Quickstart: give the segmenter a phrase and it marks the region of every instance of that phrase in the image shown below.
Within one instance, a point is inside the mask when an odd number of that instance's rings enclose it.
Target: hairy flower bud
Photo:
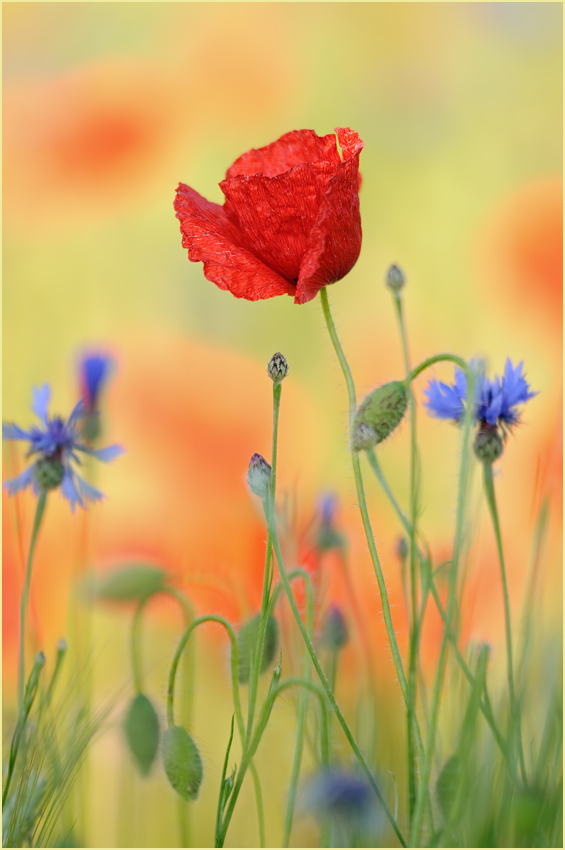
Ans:
[[[171,726],[165,733],[163,737],[162,750],[163,763],[166,774],[173,789],[186,801],[196,800],[198,794],[203,775],[203,768],[201,758],[197,748],[192,739],[183,727]]]
[[[141,601],[162,590],[165,586],[166,572],[161,568],[155,566],[142,564],[130,564],[104,574],[97,579],[92,588],[93,595],[100,599],[115,602]]]
[[[37,484],[42,490],[48,490],[55,489],[60,486],[63,480],[65,473],[64,465],[60,461],[55,458],[40,458],[36,463],[34,469],[34,477]]]
[[[256,615],[241,627],[237,636],[238,652],[238,679],[241,684],[245,684],[249,681],[253,654],[256,650],[260,623],[260,615]],[[260,669],[261,673],[265,672],[273,662],[279,645],[279,630],[277,620],[270,614],[266,623]]]
[[[406,411],[408,398],[405,382],[393,381],[378,388],[368,395],[359,407],[353,424],[352,447],[353,451],[367,450],[386,439],[400,423]]]
[[[247,480],[249,487],[253,493],[262,499],[266,498],[268,494],[271,475],[271,467],[265,459],[259,454],[255,452],[250,461],[247,476]]]
[[[385,278],[385,282],[388,288],[395,294],[401,291],[405,284],[406,279],[404,273],[401,268],[394,264],[389,267]]]
[[[150,770],[157,753],[159,740],[159,720],[156,712],[150,700],[140,692],[131,702],[124,723],[124,730],[129,749],[140,772],[145,777]]]
[[[492,425],[486,422],[483,422],[476,434],[473,447],[476,456],[482,462],[491,465],[502,455],[504,448],[504,443],[497,425]]]
[[[279,351],[273,355],[268,364],[267,370],[269,376],[275,384],[280,384],[288,374],[289,367],[286,359]]]

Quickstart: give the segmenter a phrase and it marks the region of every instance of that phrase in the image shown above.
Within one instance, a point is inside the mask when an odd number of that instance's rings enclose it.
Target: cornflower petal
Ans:
[[[81,444],[75,447],[80,451],[85,454],[92,456],[103,462],[109,462],[113,460],[117,457],[125,453],[125,449],[121,446],[116,444],[105,448],[95,449],[90,448]]]
[[[18,476],[14,479],[8,480],[3,484],[3,488],[7,491],[8,495],[11,496],[27,487],[34,482],[34,474],[35,463]]]
[[[94,503],[103,499],[104,498],[104,494],[96,488],[88,483],[80,475],[75,475],[78,488],[82,496],[87,500]]]
[[[86,412],[86,405],[84,399],[80,399],[75,406],[72,411],[69,417],[67,424],[70,429],[75,425],[77,421],[85,416]]]
[[[50,386],[46,383],[40,388],[33,387],[33,396],[32,411],[36,414],[45,427],[48,423],[48,419],[47,415],[51,394]]]
[[[61,491],[63,495],[69,503],[73,514],[77,504],[84,508],[84,502],[74,480],[74,476],[70,469],[67,466],[61,486]]]
[[[458,388],[454,386],[432,379],[424,391],[424,395],[427,396],[427,401],[423,403],[427,408],[430,415],[442,419],[449,419],[458,422],[464,417],[465,407]]]
[[[14,423],[2,423],[2,440],[31,440],[33,435],[29,432],[26,432]]]

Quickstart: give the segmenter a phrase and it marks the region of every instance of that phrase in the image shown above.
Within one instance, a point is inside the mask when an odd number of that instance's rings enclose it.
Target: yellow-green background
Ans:
[[[166,516],[175,516],[175,526],[204,498],[196,486],[186,505],[160,467],[173,439],[182,445],[174,404],[203,420],[204,443],[194,452],[240,452],[242,460],[256,450],[268,452],[268,395],[264,364],[280,349],[290,362],[288,421],[283,420],[281,484],[299,495],[304,518],[310,515],[321,490],[337,490],[360,564],[357,582],[374,594],[374,610],[381,609],[360,536],[346,446],[345,393],[317,301],[298,307],[285,297],[254,303],[237,300],[204,279],[201,265],[188,263],[171,203],[179,180],[221,204],[219,184],[231,162],[249,148],[265,145],[291,129],[310,128],[323,135],[342,125],[357,130],[366,145],[361,155],[363,250],[349,277],[330,288],[330,301],[361,394],[402,372],[401,350],[383,274],[393,261],[407,273],[406,308],[413,360],[443,351],[486,358],[491,371],[501,373],[506,356],[525,361],[528,378],[539,394],[524,411],[525,423],[507,449],[499,477],[503,518],[514,565],[515,603],[520,604],[539,492],[559,479],[561,384],[561,304],[553,238],[548,266],[522,271],[500,234],[518,213],[535,252],[539,220],[559,229],[562,146],[562,6],[555,3],[8,3],[3,5],[4,132],[3,418],[28,425],[31,386],[50,381],[57,410],[66,411],[77,396],[77,353],[92,345],[113,351],[117,360],[108,439],[124,442],[129,456],[96,474],[109,499],[96,513],[99,526],[129,524],[133,548],[137,515],[167,529]],[[424,527],[433,549],[450,545],[456,483],[457,433],[421,415]],[[368,489],[385,568],[394,573],[393,543],[399,529],[373,484]],[[399,497],[406,500],[408,430],[405,426],[381,455]],[[475,610],[491,607],[475,636],[501,636],[499,598],[488,591],[498,580],[486,573]],[[560,503],[556,501],[547,553],[548,575],[557,575]],[[39,598],[37,602],[48,636],[60,633],[61,615]],[[58,504],[51,514],[57,529],[76,534],[78,520]],[[92,841],[112,847],[116,835],[96,818]],[[561,592],[554,583],[543,598],[548,612],[559,615]],[[55,596],[56,567],[44,565],[37,580]],[[210,537],[216,537],[214,487],[206,489]],[[135,392],[140,414],[127,420],[126,392]],[[250,569],[234,543],[232,572]],[[191,537],[176,543],[180,559],[190,561]],[[158,386],[172,394],[167,412],[155,400]],[[216,488],[222,492],[221,464],[211,461]],[[121,614],[113,613],[100,628],[116,628]],[[108,534],[103,557],[112,561],[112,534]],[[259,445],[246,442],[246,420]],[[229,499],[247,500],[243,484]],[[24,523],[29,520],[31,501],[23,501]],[[147,417],[152,429],[137,444]],[[240,823],[242,842],[253,840]],[[486,530],[483,552],[493,549]]]

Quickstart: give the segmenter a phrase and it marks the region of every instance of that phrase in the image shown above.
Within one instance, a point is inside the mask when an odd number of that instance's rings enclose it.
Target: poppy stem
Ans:
[[[47,490],[41,489],[37,503],[28,556],[24,586],[21,597],[20,616],[19,672],[18,677],[18,704],[19,716],[23,714],[24,702],[25,662],[25,631],[26,616],[29,598],[33,560],[39,531],[44,513],[47,497]]]

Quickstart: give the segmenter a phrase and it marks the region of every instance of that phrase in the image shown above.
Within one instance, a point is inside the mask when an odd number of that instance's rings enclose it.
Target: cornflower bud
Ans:
[[[476,456],[482,462],[491,465],[502,455],[504,448],[504,443],[497,425],[492,425],[487,422],[481,422],[480,427],[476,434],[473,447]]]
[[[395,551],[397,556],[399,560],[404,561],[407,557],[409,553],[409,547],[408,542],[405,537],[399,537],[396,542]]]
[[[334,652],[341,650],[348,642],[348,630],[341,610],[337,606],[332,605],[326,615],[322,628],[321,643]]]
[[[265,459],[259,454],[255,452],[250,461],[247,476],[248,485],[253,493],[262,499],[266,498],[268,494],[271,475],[271,467]]]
[[[381,386],[368,395],[359,407],[353,424],[352,447],[353,451],[367,450],[386,439],[400,423],[406,411],[408,396],[405,382],[393,381]]]
[[[38,460],[35,465],[33,473],[36,484],[43,490],[50,490],[58,488],[61,484],[65,475],[65,469],[61,461],[53,457],[45,457]]]
[[[385,279],[386,286],[395,294],[399,293],[404,287],[406,279],[403,271],[397,265],[393,264],[388,269]]]
[[[286,359],[279,351],[273,355],[268,364],[267,370],[270,377],[274,384],[280,384],[288,374],[289,367]]]

